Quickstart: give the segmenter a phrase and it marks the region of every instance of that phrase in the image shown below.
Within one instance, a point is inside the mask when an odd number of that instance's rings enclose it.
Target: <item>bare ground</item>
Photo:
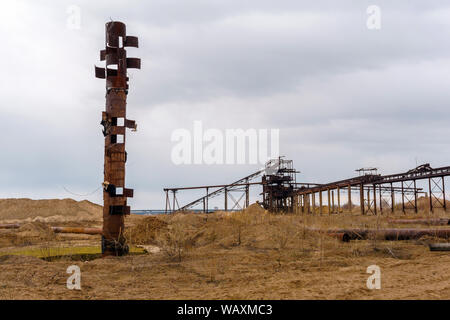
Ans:
[[[33,257],[5,255],[19,249],[38,247],[99,245],[99,236],[69,235],[58,235],[53,238],[43,231],[41,239],[38,233],[20,235],[18,230],[0,230],[0,294],[0,299],[450,299],[450,252],[430,252],[425,244],[441,240],[429,238],[420,240],[388,242],[374,239],[344,243],[320,233],[308,231],[307,228],[367,227],[372,228],[388,226],[386,217],[360,216],[353,214],[327,215],[322,217],[307,215],[272,215],[254,206],[245,212],[233,213],[219,213],[207,215],[181,214],[148,218],[133,216],[127,220],[129,243],[158,247],[161,251],[150,254],[84,261],[61,259],[49,262]],[[67,290],[66,285],[67,275],[66,270],[72,263],[81,267],[82,290]],[[376,264],[381,268],[381,290],[369,290],[365,284],[369,276],[366,272],[367,266]],[[25,231],[37,231],[28,226]],[[86,222],[85,226],[91,226],[93,222]],[[419,217],[412,213],[408,218]]]

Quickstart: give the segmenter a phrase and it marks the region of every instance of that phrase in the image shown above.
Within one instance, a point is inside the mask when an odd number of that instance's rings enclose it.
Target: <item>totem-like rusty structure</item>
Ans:
[[[127,158],[127,154],[125,150],[125,138],[126,128],[136,129],[135,121],[126,119],[126,100],[129,88],[128,84],[127,69],[132,68],[140,69],[141,63],[140,58],[127,58],[125,47],[138,47],[138,37],[126,36],[126,27],[124,23],[116,21],[106,22],[106,34],[105,49],[100,51],[100,60],[106,62],[106,68],[95,67],[95,74],[97,78],[106,79],[106,109],[102,114],[103,134],[105,138],[103,197],[104,201],[103,214],[102,256],[123,255],[128,253],[128,246],[123,235],[124,231],[124,216],[130,213],[130,208],[127,204],[127,198],[133,197],[133,189],[125,189],[125,165]]]

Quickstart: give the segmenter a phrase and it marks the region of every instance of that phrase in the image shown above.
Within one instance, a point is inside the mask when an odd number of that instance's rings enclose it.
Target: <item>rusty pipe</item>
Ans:
[[[429,244],[429,247],[430,251],[450,251],[450,243],[436,243],[432,244]]]
[[[102,229],[100,228],[88,228],[70,227],[52,227],[52,230],[56,233],[67,233],[84,234],[95,235],[100,234],[101,236],[102,232]]]
[[[348,236],[349,235],[344,232],[329,232],[328,235],[332,237],[334,237],[339,240],[343,242],[349,242],[350,240]]]
[[[20,228],[20,225],[18,224],[0,224],[0,229],[16,229]]]
[[[418,239],[424,236],[431,236],[448,239],[450,238],[450,229],[382,229],[378,230],[364,229],[342,229],[338,230],[328,230],[327,232],[329,235],[334,236],[337,234],[344,234],[339,236],[340,239],[347,242],[351,240],[364,240],[368,239],[372,237],[378,237],[384,240],[392,241],[401,240],[405,240]]]
[[[450,219],[440,218],[442,219],[388,219],[388,222],[392,224],[415,224],[436,225],[450,225]]]

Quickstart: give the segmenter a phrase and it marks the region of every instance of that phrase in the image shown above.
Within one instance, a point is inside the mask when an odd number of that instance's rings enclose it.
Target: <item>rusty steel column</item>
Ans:
[[[373,204],[374,214],[377,215],[377,208],[376,199],[377,201],[376,196],[376,186],[374,183],[373,188]]]
[[[414,182],[414,205],[415,213],[418,213],[418,207],[417,203],[418,201],[417,196],[416,181],[417,180],[413,180]]]
[[[334,201],[335,199],[334,190],[331,190],[331,194],[332,206],[332,213],[335,213],[335,201]]]
[[[428,178],[429,192],[429,210],[432,214],[433,211],[432,196],[431,179],[432,178]]]
[[[320,190],[319,193],[319,213],[321,216],[323,212],[322,203],[322,190]]]
[[[175,212],[176,208],[176,192],[177,192],[176,190],[172,190],[173,196],[173,205],[172,212]]]
[[[207,186],[206,191],[206,211],[208,214],[209,206],[209,189]],[[248,205],[247,206],[248,208]]]
[[[338,187],[337,190],[337,197],[338,209],[338,213],[342,212],[341,211],[340,198],[340,187]]]
[[[166,199],[165,210],[165,214],[169,213],[168,212],[168,205],[170,208],[169,194],[168,196],[169,190],[167,190],[165,191],[166,195]]]
[[[444,211],[447,211],[446,201],[445,192],[445,176],[442,176],[442,187],[443,199],[443,203]]]
[[[394,213],[395,211],[395,196],[392,182],[390,183],[391,189],[391,212]]]
[[[223,211],[228,211],[228,191],[226,186],[224,189],[224,208],[225,210]]]
[[[403,181],[401,181],[401,185],[402,201],[402,211],[405,215],[405,203],[404,199],[405,197],[404,190],[404,186]]]
[[[128,85],[127,68],[140,68],[140,58],[127,58],[125,47],[138,47],[138,37],[126,36],[126,27],[124,23],[116,21],[112,21],[105,24],[105,49],[100,51],[100,60],[106,62],[106,68],[95,67],[95,74],[97,78],[106,79],[106,109],[102,114],[103,133],[105,138],[103,197],[104,201],[103,212],[102,256],[118,256],[127,254],[129,250],[124,237],[124,216],[130,214],[130,208],[127,204],[127,198],[133,197],[133,189],[125,189],[125,164],[127,157],[125,149],[125,128],[136,128],[135,121],[126,119],[126,100],[128,92]]]
[[[365,213],[365,206],[364,191],[363,184],[360,184],[360,206],[361,214],[364,215]]]
[[[331,203],[330,194],[330,190],[328,187],[327,191],[327,195],[328,211],[329,216],[331,213]]]
[[[247,184],[245,188],[246,195],[244,196],[246,196],[245,203],[246,208],[250,207],[249,206],[249,189],[248,178],[246,184],[247,182]]]
[[[348,188],[348,205],[349,211],[351,214],[352,210],[352,206],[351,193],[351,186],[349,183]]]

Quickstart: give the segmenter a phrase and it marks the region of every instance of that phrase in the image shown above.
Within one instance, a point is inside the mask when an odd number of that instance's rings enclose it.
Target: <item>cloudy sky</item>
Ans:
[[[135,189],[135,197],[129,201],[133,209],[160,208],[164,205],[163,187],[228,183],[259,169],[259,165],[175,165],[171,160],[171,132],[181,128],[192,130],[194,120],[201,120],[205,129],[280,129],[280,150],[301,171],[297,181],[325,182],[353,176],[356,168],[374,166],[385,174],[405,171],[427,161],[434,167],[450,164],[448,112],[450,97],[450,1],[393,1],[299,1],[170,0],[132,1],[3,1],[0,15],[2,74],[0,81],[2,132],[2,152],[0,160],[0,197],[85,199],[101,203],[101,191],[96,191],[103,179],[103,138],[99,123],[104,105],[104,80],[94,78],[94,64],[99,65],[99,51],[104,45],[104,23],[112,19],[126,22],[128,34],[139,36],[141,48],[128,50],[128,55],[142,58],[142,70],[130,70],[130,90],[128,98],[128,118],[137,120],[138,132],[128,134],[127,186]],[[377,5],[381,10],[381,30],[368,30],[368,5]],[[80,9],[80,29],[70,28],[72,5]],[[181,202],[194,199],[195,193],[182,196]]]

